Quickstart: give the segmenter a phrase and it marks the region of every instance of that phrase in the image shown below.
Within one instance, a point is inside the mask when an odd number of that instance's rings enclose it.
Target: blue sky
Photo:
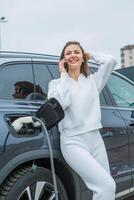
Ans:
[[[134,44],[134,28],[133,24],[134,14],[133,10],[134,6],[134,1],[132,0],[84,0],[22,0],[0,0],[0,15],[6,17],[9,23],[1,23],[2,50],[33,52],[59,55],[65,43],[70,40],[76,40],[80,42],[86,51],[91,52],[102,52],[106,53],[111,54],[117,59],[118,63],[118,67],[120,67],[120,48],[126,45],[130,44]]]

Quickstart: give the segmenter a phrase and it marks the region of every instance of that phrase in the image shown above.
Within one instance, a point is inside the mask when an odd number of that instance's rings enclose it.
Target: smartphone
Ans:
[[[64,66],[64,67],[67,72],[68,68],[67,63],[65,61]]]

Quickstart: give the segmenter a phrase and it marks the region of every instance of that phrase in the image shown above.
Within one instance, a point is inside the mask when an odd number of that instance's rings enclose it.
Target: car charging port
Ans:
[[[33,136],[37,135],[42,132],[42,128],[41,124],[35,122],[34,125],[31,121],[31,123],[26,123],[22,124],[22,127],[17,131],[15,131],[14,127],[13,129],[12,123],[13,125],[15,121],[21,118],[28,117],[30,116],[18,115],[20,116],[16,115],[18,116],[12,115],[14,116],[9,115],[11,116],[6,116],[6,121],[11,132],[12,133],[14,133],[18,135],[26,136],[35,135]]]

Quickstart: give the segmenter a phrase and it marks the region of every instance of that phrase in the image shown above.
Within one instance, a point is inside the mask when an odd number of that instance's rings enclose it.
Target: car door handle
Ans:
[[[134,126],[134,120],[130,120],[129,122],[129,126]]]

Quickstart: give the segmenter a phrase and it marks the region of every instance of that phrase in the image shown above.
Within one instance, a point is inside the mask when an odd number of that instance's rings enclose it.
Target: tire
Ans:
[[[24,167],[18,170],[17,170],[9,176],[3,184],[0,189],[0,200],[34,200],[36,195],[36,200],[46,200],[51,199],[55,200],[54,186],[53,185],[52,176],[51,171],[45,168],[41,167],[37,167],[33,170],[32,167]],[[68,200],[68,198],[64,187],[62,183],[58,177],[56,176],[57,183],[58,187],[58,192],[59,200]],[[37,191],[38,188],[38,193]]]

